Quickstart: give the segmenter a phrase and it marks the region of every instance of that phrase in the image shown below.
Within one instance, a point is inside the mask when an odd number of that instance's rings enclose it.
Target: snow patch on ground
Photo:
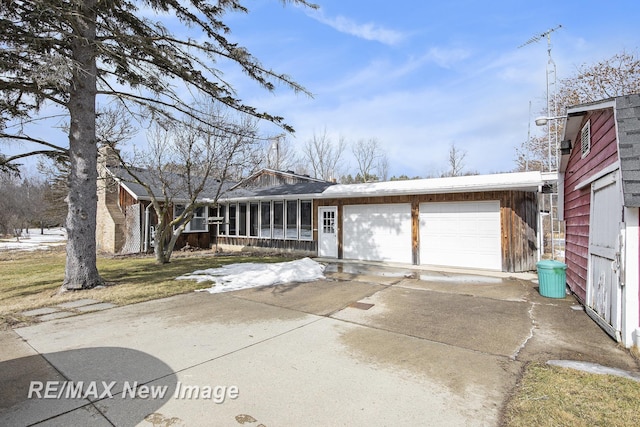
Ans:
[[[594,363],[569,360],[549,360],[547,364],[560,367],[573,369],[595,374],[601,374],[618,376],[640,382],[640,376],[621,369],[609,367]]]
[[[309,258],[304,258],[299,260],[279,263],[244,263],[232,264],[217,268],[196,271],[177,277],[176,280],[195,280],[199,283],[209,281],[215,282],[210,288],[197,290],[212,293],[219,293],[244,289],[294,282],[305,282],[324,279],[324,270],[325,266]]]
[[[65,228],[54,228],[50,229],[45,229],[42,235],[39,229],[31,229],[29,233],[24,232],[19,240],[14,239],[6,239],[0,240],[0,251],[27,251],[46,250],[53,246],[57,246],[64,245],[67,240],[67,234]]]

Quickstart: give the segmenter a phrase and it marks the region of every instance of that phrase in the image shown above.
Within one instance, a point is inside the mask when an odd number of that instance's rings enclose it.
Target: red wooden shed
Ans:
[[[640,275],[638,267],[640,254],[639,220],[640,194],[640,95],[628,95],[577,106],[567,109],[567,120],[561,150],[559,181],[561,204],[566,225],[566,248],[567,284],[575,295],[584,303],[587,313],[608,333],[627,347],[640,346]]]

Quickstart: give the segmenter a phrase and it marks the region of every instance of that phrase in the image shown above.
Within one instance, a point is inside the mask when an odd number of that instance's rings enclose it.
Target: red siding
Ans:
[[[590,112],[585,117],[582,126],[590,119],[591,139],[591,148],[589,154],[583,159],[581,155],[580,133],[566,136],[574,143],[566,171],[564,189],[565,193],[564,210],[566,225],[566,245],[567,283],[572,290],[581,300],[586,300],[586,292],[590,212],[590,185],[576,191],[575,186],[614,163],[618,160],[615,123],[612,109]]]

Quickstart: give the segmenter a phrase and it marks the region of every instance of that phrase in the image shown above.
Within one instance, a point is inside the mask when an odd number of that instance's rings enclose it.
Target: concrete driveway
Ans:
[[[439,272],[358,264],[333,264],[327,267],[327,280],[252,289],[222,294],[193,293],[61,319],[0,333],[0,425],[185,426],[359,426],[410,425],[483,426],[499,424],[501,407],[515,386],[524,362],[554,359],[582,360],[638,372],[638,364],[581,311],[573,309],[574,298],[550,299],[539,296],[531,276],[507,277],[468,272]]]

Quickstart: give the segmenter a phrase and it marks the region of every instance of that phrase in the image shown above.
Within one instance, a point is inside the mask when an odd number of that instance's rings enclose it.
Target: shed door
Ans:
[[[459,202],[425,203],[420,204],[420,264],[431,265],[498,270],[502,270],[500,212],[500,201],[479,201],[477,202]]]
[[[411,218],[411,204],[379,204],[377,205],[354,205],[344,206],[343,237],[343,258],[348,259],[412,263]]]
[[[337,223],[337,207],[332,206],[330,207],[320,207],[318,213],[319,222],[318,233],[319,244],[318,247],[318,256],[322,257],[337,258],[338,254]]]
[[[621,241],[622,205],[621,194],[617,171],[598,180],[592,184],[590,221],[589,228],[589,249],[586,311],[606,331],[616,339],[620,340],[621,318],[621,291],[619,278]]]

